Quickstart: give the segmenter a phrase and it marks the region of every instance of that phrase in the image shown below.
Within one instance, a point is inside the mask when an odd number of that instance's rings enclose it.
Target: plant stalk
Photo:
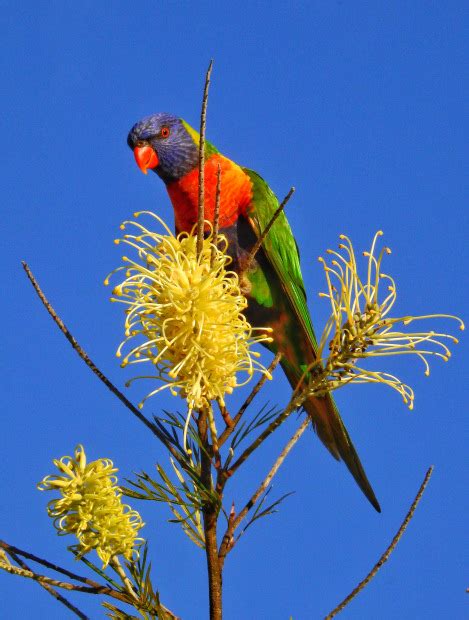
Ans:
[[[204,510],[204,519],[205,545],[209,583],[210,620],[222,620],[222,578],[221,569],[218,556],[217,531],[217,514],[213,512],[207,513]]]
[[[214,503],[212,499],[208,499],[204,502],[203,509],[203,517],[205,540],[205,549],[207,565],[209,588],[210,620],[222,620],[222,574],[218,554],[217,531],[217,523],[219,510],[219,506]],[[198,422],[198,429],[203,448],[201,451],[201,479],[204,486],[208,492],[207,496],[210,497],[213,491],[212,466],[210,455],[212,449],[209,443],[208,436],[208,413],[206,409],[200,411]]]

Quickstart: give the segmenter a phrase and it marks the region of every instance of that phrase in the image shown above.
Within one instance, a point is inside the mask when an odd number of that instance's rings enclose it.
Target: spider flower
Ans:
[[[320,257],[326,276],[328,291],[319,295],[330,299],[332,314],[325,327],[319,346],[319,353],[325,368],[319,368],[311,388],[318,393],[337,388],[350,383],[381,383],[389,386],[400,393],[405,403],[412,409],[414,398],[413,389],[395,376],[385,372],[368,370],[357,365],[358,361],[368,358],[410,354],[418,357],[423,362],[426,376],[430,373],[428,357],[435,356],[447,361],[451,354],[446,342],[458,343],[457,339],[450,335],[433,331],[401,331],[413,322],[425,319],[448,318],[458,321],[460,329],[464,330],[464,324],[458,317],[442,314],[393,318],[390,314],[396,299],[396,287],[394,279],[380,270],[384,255],[392,253],[386,246],[376,253],[377,239],[384,233],[378,231],[374,237],[370,251],[362,253],[367,259],[365,279],[359,275],[355,253],[350,239],[344,235],[340,235],[339,251],[326,250],[331,258],[330,264]],[[329,351],[325,354],[327,343]]]
[[[121,494],[115,474],[117,470],[109,459],[99,459],[88,463],[83,446],[78,445],[75,450],[74,457],[66,456],[53,461],[60,473],[45,477],[38,485],[39,490],[59,491],[61,496],[49,502],[47,508],[49,516],[54,519],[54,525],[60,535],[73,534],[78,538],[78,558],[95,549],[105,568],[113,557],[121,555],[131,562],[138,554],[138,547],[143,543],[143,539],[136,536],[144,524],[139,514],[121,502]]]
[[[205,239],[199,256],[196,249],[197,239],[195,235],[184,233],[174,236],[157,216],[149,212],[135,213],[135,218],[144,213],[153,217],[165,228],[165,234],[154,233],[137,222],[124,222],[121,229],[131,226],[137,234],[126,234],[115,243],[123,242],[137,250],[138,260],[122,257],[127,266],[117,268],[126,272],[124,281],[114,288],[112,301],[119,301],[127,305],[125,324],[125,339],[116,353],[120,358],[127,343],[132,342],[132,347],[123,357],[121,366],[150,362],[156,371],[154,375],[133,377],[127,385],[140,378],[155,379],[164,383],[149,393],[140,403],[140,408],[148,398],[167,388],[175,395],[179,395],[187,400],[189,411],[205,406],[207,402],[216,399],[223,405],[225,395],[231,393],[236,386],[247,384],[255,370],[266,372],[265,368],[255,359],[260,355],[252,350],[252,344],[271,341],[267,334],[270,330],[252,328],[243,314],[248,302],[241,292],[238,276],[227,268],[232,259],[226,254],[227,240],[220,234],[215,242],[212,235]],[[238,373],[244,373],[245,379],[239,383]]]

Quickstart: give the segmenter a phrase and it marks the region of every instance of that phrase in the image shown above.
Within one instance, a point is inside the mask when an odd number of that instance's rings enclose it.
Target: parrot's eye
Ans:
[[[170,130],[169,127],[165,126],[164,125],[161,129],[160,134],[162,138],[168,138],[170,134]]]

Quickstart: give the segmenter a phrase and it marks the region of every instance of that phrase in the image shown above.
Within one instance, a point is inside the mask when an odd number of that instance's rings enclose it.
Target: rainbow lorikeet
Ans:
[[[268,346],[274,353],[282,352],[281,365],[293,388],[297,385],[305,369],[316,360],[317,344],[307,305],[296,242],[284,213],[276,220],[248,272],[243,272],[243,267],[251,249],[279,205],[278,200],[267,184],[256,172],[240,166],[223,155],[207,141],[205,145],[205,219],[213,222],[218,165],[221,170],[221,185],[219,225],[229,242],[228,251],[234,261],[230,268],[242,275],[243,291],[248,299],[247,318],[253,326],[272,326],[274,342]],[[158,113],[144,118],[133,126],[127,140],[139,167],[145,174],[149,168],[157,173],[165,184],[174,208],[176,232],[191,231],[197,221],[198,207],[198,176],[199,134],[183,120],[167,113]],[[378,512],[380,507],[331,395],[306,399],[304,406],[320,439],[337,460],[343,459],[359,486]]]

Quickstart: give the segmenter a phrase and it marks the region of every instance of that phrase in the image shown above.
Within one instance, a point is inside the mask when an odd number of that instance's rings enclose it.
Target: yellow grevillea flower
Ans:
[[[460,329],[464,330],[464,323],[457,317],[445,314],[438,314],[393,318],[389,316],[396,299],[396,286],[393,278],[381,271],[383,255],[392,253],[386,246],[376,255],[376,241],[383,233],[379,230],[374,237],[370,251],[363,253],[367,259],[366,279],[362,279],[358,273],[357,263],[352,243],[348,237],[341,235],[340,251],[326,250],[332,259],[329,265],[322,257],[318,258],[324,267],[329,292],[319,294],[331,301],[332,314],[324,330],[319,346],[319,353],[324,363],[324,371],[319,369],[315,385],[319,385],[317,392],[334,389],[349,383],[383,383],[398,391],[407,405],[413,407],[414,391],[395,376],[384,372],[367,370],[357,365],[357,361],[365,358],[407,354],[416,355],[424,364],[426,376],[430,371],[427,357],[436,356],[448,361],[451,353],[444,341],[448,339],[457,344],[457,339],[450,335],[433,331],[404,332],[395,328],[399,325],[404,326],[424,319],[449,318],[458,321]],[[328,343],[329,352],[324,352]]]
[[[126,234],[115,243],[124,242],[137,250],[138,260],[122,257],[127,266],[118,268],[125,270],[125,280],[114,289],[112,301],[120,301],[127,305],[125,328],[126,338],[116,353],[120,358],[128,341],[137,342],[123,357],[122,366],[150,361],[157,374],[131,379],[128,384],[139,378],[157,379],[165,384],[150,392],[140,403],[141,408],[146,399],[166,388],[186,399],[190,410],[203,407],[208,401],[216,399],[223,404],[225,395],[249,381],[256,369],[265,372],[265,368],[255,359],[260,354],[251,350],[253,344],[271,340],[266,334],[270,329],[258,330],[250,326],[242,312],[248,304],[240,289],[238,275],[226,269],[232,259],[226,255],[227,243],[225,236],[219,236],[216,245],[211,235],[205,239],[199,257],[196,250],[196,235],[183,233],[175,237],[157,216],[149,212],[135,213],[135,218],[143,213],[152,216],[165,228],[165,234],[154,233],[136,222],[125,222],[120,229],[131,225],[137,234]],[[240,383],[237,376],[241,372],[245,373],[245,380]]]
[[[129,561],[138,556],[138,548],[144,541],[136,536],[144,524],[139,514],[121,502],[121,495],[115,474],[118,470],[109,459],[101,459],[87,463],[84,447],[78,444],[73,457],[65,456],[58,460],[52,461],[60,473],[45,477],[38,485],[39,490],[51,490],[60,492],[61,498],[49,501],[47,508],[49,516],[54,519],[54,525],[60,534],[75,534],[79,542],[78,547],[79,557],[95,549],[105,568],[113,556],[123,555]]]

